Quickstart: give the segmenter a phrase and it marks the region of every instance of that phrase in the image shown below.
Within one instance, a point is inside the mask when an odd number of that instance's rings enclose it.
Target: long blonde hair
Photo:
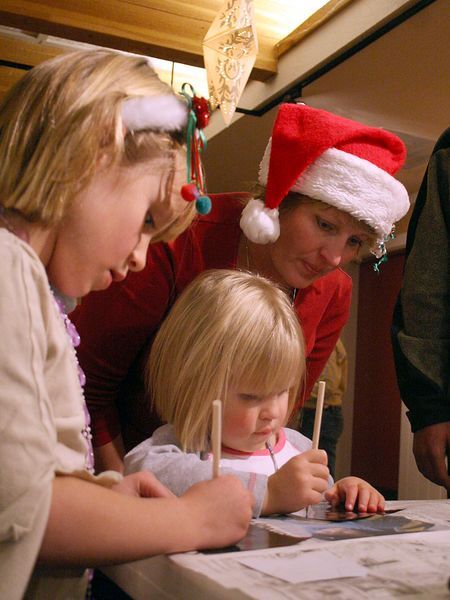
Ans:
[[[183,152],[182,137],[179,132],[162,133],[148,130],[124,133],[121,115],[123,101],[131,97],[170,94],[172,90],[159,79],[144,57],[133,57],[106,50],[94,50],[65,54],[40,64],[24,75],[5,97],[0,105],[0,196],[3,207],[16,210],[27,220],[52,225],[60,221],[75,195],[87,185],[98,167],[100,158],[104,163],[128,166],[156,159],[155,164],[169,168],[174,162],[175,153]],[[187,227],[194,215],[193,203],[186,203],[185,212],[159,236],[171,239]]]
[[[184,290],[161,327],[154,341],[147,366],[147,383],[154,406],[162,419],[173,425],[175,433],[184,450],[199,451],[207,447],[211,424],[211,406],[214,398],[224,399],[230,385],[241,386],[261,394],[273,393],[289,387],[289,413],[293,408],[305,369],[304,341],[297,317],[286,294],[271,281],[255,274],[233,270],[210,270],[202,273]]]

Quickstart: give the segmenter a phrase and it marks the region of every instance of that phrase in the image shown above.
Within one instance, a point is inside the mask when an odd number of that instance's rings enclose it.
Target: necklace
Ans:
[[[298,290],[298,288],[288,288],[287,294],[290,300],[291,305],[293,306],[295,302],[297,296]],[[250,267],[250,259],[249,250],[248,239],[245,235],[245,241],[246,261],[247,271],[252,272],[252,270]]]
[[[64,325],[69,340],[72,347],[73,354],[77,368],[78,378],[84,399],[83,389],[86,382],[86,377],[79,363],[77,356],[76,349],[80,343],[80,337],[74,325],[67,315],[64,301],[60,295],[55,290],[51,289],[55,303]],[[83,406],[85,424],[81,432],[86,443],[87,449],[85,457],[85,468],[92,473],[94,472],[94,456],[92,442],[92,436],[90,424],[90,417],[85,400]]]

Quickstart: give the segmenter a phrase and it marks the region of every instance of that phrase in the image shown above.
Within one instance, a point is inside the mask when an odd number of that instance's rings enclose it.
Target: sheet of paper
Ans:
[[[433,600],[448,599],[447,581],[449,576],[450,554],[450,532],[444,531],[415,533],[329,542],[314,540],[317,546],[308,547],[309,541],[294,546],[248,552],[212,555],[192,554],[173,555],[170,559],[182,566],[209,578],[223,591],[237,590],[246,597],[256,600],[317,600],[325,597],[344,598],[348,600],[360,600],[364,598],[393,598]],[[339,558],[352,560],[369,571],[365,577],[351,577],[334,580],[322,578],[318,581],[289,583],[266,573],[244,566],[241,561],[249,557],[277,558],[287,562],[311,549],[325,551]],[[450,502],[446,505],[447,515],[450,510]]]
[[[271,576],[294,584],[304,582],[362,576],[366,575],[368,571],[354,560],[338,557],[327,551],[312,550],[299,554],[294,553],[281,557],[276,555],[266,557],[262,556],[238,559],[241,564]]]

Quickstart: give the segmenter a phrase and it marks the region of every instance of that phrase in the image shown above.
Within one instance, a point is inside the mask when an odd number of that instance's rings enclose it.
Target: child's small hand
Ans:
[[[174,494],[169,490],[151,473],[142,471],[134,473],[123,478],[122,481],[112,486],[113,490],[126,495],[147,498],[157,498],[155,497],[167,498],[174,497]]]
[[[321,450],[310,450],[292,458],[275,473],[269,477],[267,490],[261,514],[266,515],[278,513],[287,513],[296,511],[306,506],[320,502],[323,493],[327,487],[329,474],[326,451]]]
[[[366,512],[384,512],[385,499],[374,487],[364,480],[359,478],[350,476],[342,479],[335,483],[335,485],[325,492],[324,497],[329,501],[332,506],[336,506],[342,503],[347,511]]]

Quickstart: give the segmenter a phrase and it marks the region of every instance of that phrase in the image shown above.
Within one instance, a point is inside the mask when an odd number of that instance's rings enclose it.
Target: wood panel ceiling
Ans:
[[[77,0],[69,3],[58,0],[0,0],[0,26],[13,28],[28,34],[28,39],[12,38],[0,33],[0,94],[24,73],[12,65],[34,66],[45,59],[66,50],[63,46],[48,45],[44,39],[49,36],[137,53],[196,66],[203,66],[202,41],[214,18],[223,5],[223,0]],[[264,81],[276,73],[278,58],[311,31],[349,4],[353,0],[332,0],[298,27],[294,17],[300,0],[255,0],[255,18],[259,44],[259,53],[250,78]]]

